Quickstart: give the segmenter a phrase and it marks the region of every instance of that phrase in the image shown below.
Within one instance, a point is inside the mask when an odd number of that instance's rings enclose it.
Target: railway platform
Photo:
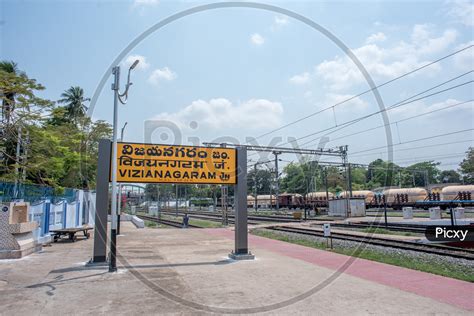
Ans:
[[[228,259],[227,255],[233,247],[233,231],[229,229],[137,229],[130,223],[123,223],[122,235],[118,237],[118,273],[108,273],[105,266],[84,267],[92,252],[92,239],[69,243],[57,243],[23,259],[0,261],[0,315],[116,313],[121,314],[172,314],[199,315],[232,313],[287,314],[440,314],[471,315],[474,310],[474,284],[425,273],[341,255],[250,235],[249,244],[257,259],[250,261],[235,261]]]

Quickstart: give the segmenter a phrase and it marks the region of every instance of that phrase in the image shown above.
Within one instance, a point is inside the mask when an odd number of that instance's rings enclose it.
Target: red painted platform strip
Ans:
[[[356,258],[343,273],[419,295],[449,304],[457,306],[464,309],[474,311],[474,284],[463,281],[414,270],[368,260]],[[283,255],[301,260],[334,270],[340,269],[351,257],[335,253],[257,236],[249,235],[249,247],[256,246]],[[207,233],[212,235],[226,237],[232,239],[234,238],[234,231],[226,229],[202,229]]]

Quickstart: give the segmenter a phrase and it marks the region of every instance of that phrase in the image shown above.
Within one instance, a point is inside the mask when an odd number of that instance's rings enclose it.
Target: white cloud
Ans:
[[[153,6],[157,5],[159,4],[159,0],[134,0],[133,3],[133,7]]]
[[[310,79],[310,74],[307,72],[302,73],[304,74],[296,75],[294,76],[289,79],[290,82],[297,85],[300,85],[308,83]]]
[[[273,22],[270,28],[272,32],[273,31],[276,31],[286,26],[289,22],[289,20],[287,16],[286,16],[280,15],[282,16],[274,16]]]
[[[448,11],[448,15],[454,18],[459,22],[467,26],[474,26],[474,2],[467,0],[455,0],[453,1],[449,1],[447,2],[450,7]]]
[[[450,98],[446,100],[441,102],[434,103],[426,107],[425,112],[427,111],[431,111],[443,108],[449,106],[457,104],[461,105],[455,106],[442,111],[444,112],[442,113],[470,109],[472,110],[473,106],[473,102],[464,103],[464,104],[459,104],[464,102],[456,99],[452,99]],[[470,112],[466,112],[464,113],[468,113]]]
[[[467,71],[470,70],[474,69],[474,47],[465,50],[461,52],[454,56],[454,65],[461,70]],[[469,41],[471,42],[463,43],[456,47],[456,51],[461,49],[469,46],[474,45],[474,41]]]
[[[397,119],[414,116],[420,114],[440,109],[451,106],[451,105],[460,104],[433,114],[429,114],[430,118],[431,118],[437,115],[444,117],[450,113],[458,111],[464,111],[464,113],[471,113],[465,110],[473,110],[473,104],[474,103],[470,102],[462,104],[459,103],[465,102],[455,99],[450,98],[443,101],[430,104],[427,104],[422,100],[417,101],[410,104],[393,109],[388,112],[390,116],[396,116]]]
[[[367,70],[371,76],[381,79],[387,79],[395,77],[421,66],[429,61],[429,57],[433,54],[442,52],[446,49],[456,40],[457,34],[455,30],[448,29],[439,37],[434,36],[430,26],[424,25],[416,25],[413,29],[410,42],[401,41],[394,46],[387,48],[382,47],[375,43],[367,44],[353,50],[353,52],[358,58]],[[347,57],[336,56],[333,60],[326,60],[316,66],[316,74],[324,80],[329,88],[335,90],[345,89],[364,82],[364,78],[361,73],[352,61]],[[438,63],[416,74],[434,74],[440,71],[441,67]]]
[[[373,34],[369,36],[366,40],[366,43],[370,44],[368,43],[382,42],[386,40],[386,35],[383,33],[382,32],[378,32],[378,33]]]
[[[161,81],[171,81],[177,78],[177,74],[167,67],[165,67],[161,69],[157,69],[153,71],[148,80],[151,83],[157,85]]]
[[[139,60],[139,62],[135,69],[138,70],[145,70],[149,68],[149,63],[147,63],[146,58],[146,57],[139,55],[131,55],[127,57],[125,61],[122,62],[122,65],[126,68],[128,69],[135,61],[135,60]]]
[[[359,97],[356,97],[344,103],[338,108],[335,109],[344,112],[350,112],[352,113],[361,111],[366,109],[369,104],[365,101]],[[353,95],[346,94],[328,93],[325,97],[325,104],[329,105],[338,104],[348,99],[353,97]]]
[[[443,36],[433,38],[430,26],[425,24],[421,25],[415,25],[411,36],[413,45],[416,47],[418,55],[426,54],[430,54],[437,53],[442,51],[448,47],[456,40],[457,36],[457,32],[452,29],[445,30],[442,35]]]
[[[182,128],[187,128],[192,120],[197,122],[200,128],[207,129],[255,129],[268,128],[280,125],[282,120],[283,108],[279,102],[275,102],[264,99],[251,99],[242,103],[235,105],[227,99],[223,98],[218,98],[207,101],[203,100],[196,100],[183,109],[173,113],[163,113],[156,116],[156,119],[170,120]]]
[[[274,19],[274,23],[277,25],[287,25],[288,23],[288,17],[286,16],[275,16]]]
[[[252,37],[250,39],[252,43],[258,46],[264,44],[265,40],[260,34],[256,33],[250,36]]]

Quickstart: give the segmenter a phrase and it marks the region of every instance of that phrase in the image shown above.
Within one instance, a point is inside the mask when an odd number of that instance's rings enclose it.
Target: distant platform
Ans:
[[[229,229],[137,229],[130,223],[122,223],[122,235],[118,237],[118,273],[108,273],[106,266],[84,267],[92,252],[92,238],[74,243],[57,243],[23,259],[0,261],[0,303],[4,314],[77,314],[104,313],[135,314],[183,314],[264,313],[285,315],[292,314],[440,314],[472,315],[474,309],[474,284],[430,274],[369,261],[255,236],[249,236],[249,246],[256,259],[239,261],[227,258],[233,247],[233,231]]]

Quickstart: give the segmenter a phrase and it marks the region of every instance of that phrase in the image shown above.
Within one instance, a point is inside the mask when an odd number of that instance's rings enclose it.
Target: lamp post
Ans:
[[[122,204],[122,185],[123,184],[119,183],[118,194],[119,197],[118,202],[118,206],[117,225],[117,235],[120,235],[121,214]],[[123,138],[124,130],[128,122],[125,122],[121,130],[121,133],[120,142],[123,142]]]
[[[113,67],[112,72],[114,76],[114,81],[112,85],[112,89],[114,92],[114,101],[113,124],[113,134],[112,157],[112,188],[111,211],[111,225],[110,248],[109,268],[109,272],[114,272],[117,270],[116,263],[116,247],[117,225],[117,135],[118,113],[118,101],[123,104],[127,103],[129,89],[132,84],[130,81],[130,72],[136,67],[140,60],[136,60],[130,67],[128,71],[127,83],[125,86],[125,90],[123,93],[119,93],[120,70],[120,66]]]

